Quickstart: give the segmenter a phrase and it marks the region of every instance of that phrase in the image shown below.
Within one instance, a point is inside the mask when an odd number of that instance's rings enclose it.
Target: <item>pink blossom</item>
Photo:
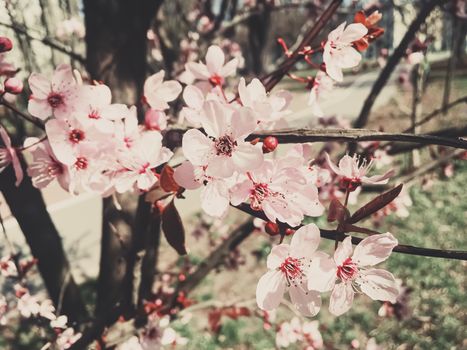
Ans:
[[[32,161],[28,165],[27,173],[32,179],[33,186],[40,189],[48,186],[55,178],[64,190],[68,190],[69,182],[69,174],[68,169],[65,165],[58,161],[51,148],[48,139],[38,143],[38,138],[27,138],[24,143],[25,147],[31,147],[29,149],[32,155]]]
[[[83,120],[75,118],[68,118],[67,120],[57,119],[52,119],[46,122],[45,129],[53,152],[59,161],[67,165],[74,164],[75,158],[75,154],[74,150],[81,145],[93,145],[97,148],[97,142],[106,143],[106,136],[102,135],[94,126],[88,124]]]
[[[51,81],[41,74],[36,73],[32,73],[29,78],[29,83],[32,94],[29,99],[28,108],[29,113],[34,116],[44,120],[53,115],[57,118],[63,119],[69,117],[75,110],[75,104],[79,97],[79,88],[73,76],[72,70],[69,65],[63,64],[57,67],[54,73]]]
[[[117,192],[121,193],[132,189],[135,184],[138,189],[146,191],[150,189],[157,181],[154,168],[168,161],[171,157],[173,153],[168,149],[162,146],[162,136],[159,132],[149,131],[141,134],[140,138],[133,144],[131,148],[127,148],[120,151],[118,155],[118,162],[122,168],[118,173],[115,180],[115,185]]]
[[[144,349],[140,343],[139,338],[136,336],[132,336],[116,347],[116,350],[144,350]]]
[[[299,225],[306,215],[311,216],[318,216],[322,215],[324,208],[319,201],[317,188],[313,184],[309,183],[300,168],[301,162],[298,167],[293,167],[290,157],[282,160],[265,160],[262,166],[254,171],[248,173],[249,178],[235,186],[231,190],[231,201],[233,205],[238,205],[244,201],[249,200],[251,208],[255,210],[262,210],[267,217],[272,222],[276,222],[276,220],[295,226]]]
[[[235,73],[238,65],[238,59],[234,58],[225,64],[225,57],[224,53],[220,47],[215,45],[213,45],[208,48],[206,56],[206,64],[193,62],[190,62],[185,65],[186,70],[187,70],[194,75],[196,79],[208,81],[214,86],[221,86],[224,84],[225,78]]]
[[[296,343],[302,340],[301,324],[299,318],[295,317],[289,322],[284,322],[280,325],[278,330],[276,334],[275,341],[277,347],[282,347],[287,348],[291,345]]]
[[[215,101],[209,101],[205,103],[204,112],[204,117],[201,123],[207,135],[196,129],[190,129],[184,135],[182,143],[183,152],[185,156],[194,166],[206,166],[206,175],[216,177],[227,178],[233,175],[235,171],[243,172],[258,168],[263,163],[263,155],[259,145],[253,145],[243,140],[256,129],[256,121],[248,109],[233,110]]]
[[[307,288],[307,280],[306,271],[314,256],[320,240],[320,232],[318,227],[313,224],[309,224],[300,228],[293,236],[290,244],[281,244],[273,247],[267,259],[267,266],[269,271],[262,276],[258,283],[256,291],[256,297],[257,303],[260,309],[268,311],[277,308],[281,302],[284,293],[288,290],[292,303],[302,315],[311,317],[318,313],[321,305],[321,298],[319,293]]]
[[[339,162],[337,167],[330,159],[329,154],[325,154],[328,165],[335,174],[342,177],[344,182],[351,190],[362,184],[386,184],[389,178],[394,175],[394,170],[391,169],[382,175],[366,176],[373,164],[373,158],[368,164],[366,161],[360,162],[360,158],[355,154],[352,158],[348,155],[343,156]]]
[[[6,130],[0,124],[0,136],[2,140],[5,147],[3,148],[0,147],[0,173],[11,163],[13,167],[16,178],[15,186],[19,186],[22,181],[24,175],[21,164],[15,149],[12,146],[10,138]]]
[[[192,125],[197,127],[201,127],[201,121],[203,113],[204,115],[203,109],[205,101],[217,101],[225,104],[225,98],[219,95],[219,90],[215,89],[209,89],[206,93],[196,85],[187,85],[183,92],[183,98],[187,106],[182,108],[180,115],[180,123],[185,119]]]
[[[49,299],[47,299],[41,302],[39,312],[38,312],[40,316],[46,318],[50,320],[52,320],[56,319],[55,312],[55,306],[54,308],[52,301]]]
[[[76,119],[80,120],[86,125],[92,126],[99,130],[99,132],[109,134],[114,131],[114,125],[113,121],[123,119],[127,117],[129,113],[129,110],[127,106],[123,104],[111,104],[111,90],[105,85],[102,84],[98,85],[93,85],[83,86],[81,89],[81,98],[77,101],[76,106],[77,111],[74,115]]]
[[[241,78],[238,88],[238,91],[242,105],[252,109],[257,120],[261,123],[266,124],[266,127],[270,127],[274,125],[274,123],[288,114],[287,108],[292,100],[292,96],[290,92],[282,90],[268,94],[265,88],[259,79],[255,78],[247,85],[244,78]]]
[[[162,111],[169,108],[168,102],[175,100],[181,92],[182,90],[181,84],[174,80],[166,81],[162,81],[165,75],[165,71],[161,70],[147,78],[144,84],[144,95],[147,102],[151,107],[153,109],[157,110]]]
[[[322,71],[319,71],[313,81],[313,86],[310,92],[310,96],[308,102],[309,105],[311,106],[313,115],[317,117],[323,117],[324,114],[319,104],[322,99],[327,97],[334,87],[334,83],[332,79]]]
[[[167,127],[167,120],[168,118],[166,114],[162,111],[155,110],[151,108],[146,111],[145,116],[144,124],[146,129],[149,130],[154,130],[158,131],[165,130]]]
[[[32,317],[30,316],[35,316],[38,314],[40,310],[40,306],[36,298],[37,297],[32,296],[28,293],[23,294],[18,300],[18,309],[22,317],[27,318]]]
[[[352,23],[346,27],[346,22],[344,22],[336,28],[336,29],[329,33],[328,38],[324,46],[323,58],[326,68],[326,73],[333,79],[339,82],[343,80],[342,69],[354,67],[358,65],[361,59],[361,55],[356,49],[352,47],[352,42],[357,41],[367,34],[368,30],[362,23]]]
[[[0,53],[0,76],[6,75],[7,76],[14,76],[17,70],[14,65],[9,63],[5,61],[6,54],[4,53]]]
[[[62,315],[51,320],[50,325],[52,328],[61,329],[66,329],[67,327],[68,319],[66,315]]]
[[[70,327],[71,328],[68,328],[64,331],[60,333],[59,334],[56,340],[56,344],[58,348],[58,350],[65,350],[69,348],[81,337],[81,333],[75,333],[74,329]]]
[[[189,190],[196,189],[204,185],[200,195],[201,199],[201,207],[208,215],[216,217],[222,217],[228,210],[230,198],[229,187],[228,182],[224,179],[207,176],[203,166],[194,166],[188,160],[175,169],[174,178],[179,185]]]
[[[18,276],[18,272],[15,264],[11,256],[5,256],[0,259],[0,272],[2,276],[7,277],[11,277]]]
[[[329,309],[332,314],[338,316],[348,311],[351,307],[356,289],[360,290],[374,300],[395,302],[399,292],[395,277],[388,271],[371,267],[387,259],[398,242],[389,232],[370,236],[359,242],[352,256],[352,248],[351,237],[347,237],[336,250],[333,259],[324,253],[312,261],[307,276],[309,289],[324,292],[332,290]],[[341,281],[336,285],[336,280]]]

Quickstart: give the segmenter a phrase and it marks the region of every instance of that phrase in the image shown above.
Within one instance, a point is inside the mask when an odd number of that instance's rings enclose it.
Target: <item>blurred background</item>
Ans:
[[[0,35],[13,39],[15,49],[6,56],[0,56],[0,73],[19,70],[18,76],[26,81],[31,71],[50,75],[57,64],[69,63],[90,80],[102,80],[112,88],[114,102],[139,103],[145,76],[162,69],[171,77],[187,82],[183,72],[185,62],[202,60],[208,46],[214,43],[220,45],[229,57],[238,57],[241,61],[239,75],[247,77],[261,76],[273,70],[284,57],[283,49],[276,41],[280,36],[292,50],[326,5],[326,1],[274,0],[150,0],[144,1],[64,0],[0,0]],[[389,305],[358,298],[355,308],[342,317],[334,318],[325,310],[317,317],[326,349],[467,349],[465,281],[465,262],[394,254],[385,265],[402,281],[404,293],[396,305]],[[422,116],[465,96],[467,91],[467,61],[466,44],[467,24],[464,1],[451,1],[431,13],[375,103],[367,128],[398,132],[409,127],[415,98],[419,100],[417,112]],[[264,260],[269,251],[271,239],[260,231],[228,255],[217,273],[212,273],[190,297],[202,305],[185,313],[174,327],[190,341],[186,349],[274,349],[279,324],[297,316],[285,306],[268,319],[264,315],[221,317],[220,326],[213,327],[213,308],[236,303],[255,309],[254,293],[256,281],[263,272]],[[290,127],[349,127],[357,116],[382,68],[425,1],[345,1],[323,33],[328,32],[344,21],[352,22],[356,10],[381,11],[383,18],[379,25],[385,29],[385,34],[367,50],[359,67],[345,75],[345,79],[322,105],[326,117],[314,118],[308,103],[309,93],[302,85],[286,77],[276,89],[285,88],[293,92]],[[466,217],[465,184],[467,180],[467,166],[459,153],[409,179],[405,199],[409,216],[392,213],[383,219],[373,218],[371,223],[381,231],[392,231],[401,243],[429,247],[466,250]],[[102,220],[102,198],[90,194],[71,196],[55,184],[42,191],[47,207],[62,238],[76,282],[90,287],[86,296],[90,304],[95,296],[92,291],[98,274]],[[180,259],[163,241],[159,270],[177,274],[177,267],[194,266],[226,235],[242,215],[233,211],[222,223],[200,215],[199,195],[195,192],[177,203],[188,232],[189,259]],[[416,130],[423,133],[449,128],[465,131],[467,120],[466,103],[460,103]],[[38,335],[19,324],[0,328],[0,347],[10,349],[32,349]],[[0,116],[18,144],[27,136],[39,135],[40,131],[0,107]],[[0,196],[0,212],[10,237],[25,252],[27,247],[20,229]],[[429,147],[420,151],[418,165],[435,163],[448,152],[438,147]],[[412,160],[406,154],[392,156],[391,165],[404,171]],[[14,103],[26,111],[28,88]],[[408,57],[415,51],[424,52],[423,60],[414,64]],[[305,64],[297,66],[299,76],[312,75]],[[361,193],[358,203],[364,203],[371,194]],[[289,348],[304,349],[304,344],[294,343]],[[324,219],[319,222],[321,228],[328,225]],[[42,285],[38,276],[38,291]]]

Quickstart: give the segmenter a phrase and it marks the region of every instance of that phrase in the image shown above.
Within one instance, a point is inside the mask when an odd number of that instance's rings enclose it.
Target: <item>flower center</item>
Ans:
[[[353,262],[351,258],[349,256],[337,269],[337,277],[341,279],[341,280],[345,282],[354,279],[358,273],[358,269],[357,265]]]
[[[351,178],[345,177],[341,179],[339,183],[341,189],[350,191],[351,192],[355,191],[362,183],[360,179],[356,178]]]
[[[54,162],[48,165],[47,170],[48,175],[54,177],[63,173],[63,169],[61,165],[58,163]]]
[[[78,157],[74,165],[75,165],[76,170],[77,169],[83,170],[87,169],[88,165],[88,160],[86,158],[82,157]]]
[[[146,162],[141,168],[139,171],[139,174],[144,174],[149,167],[150,166],[149,162]]]
[[[302,265],[301,260],[293,257],[288,256],[285,260],[281,265],[279,269],[285,276],[288,282],[290,283],[290,281],[297,279],[301,279],[303,275]]]
[[[257,183],[254,188],[250,190],[250,205],[252,209],[257,210],[261,210],[261,204],[264,199],[272,194],[268,187],[268,185],[264,183]]]
[[[88,118],[93,119],[99,119],[101,118],[99,112],[95,110],[93,110],[88,114]]]
[[[52,93],[48,95],[47,100],[47,101],[52,108],[56,108],[63,104],[64,102],[63,96],[61,94],[52,92]]]
[[[222,86],[224,81],[224,78],[216,74],[214,74],[209,78],[209,82],[214,86]]]
[[[230,157],[231,157],[232,153],[234,149],[237,145],[237,142],[227,135],[225,135],[215,140],[216,155],[224,155]]]
[[[85,135],[84,131],[78,129],[74,129],[70,131],[69,136],[69,141],[75,144],[76,144],[85,139]]]

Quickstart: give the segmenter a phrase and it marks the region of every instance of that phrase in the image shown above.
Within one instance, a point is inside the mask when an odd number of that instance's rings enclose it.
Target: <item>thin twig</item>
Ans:
[[[418,247],[407,245],[397,245],[392,251],[413,255],[431,257],[435,257],[452,259],[463,260],[467,260],[467,251],[444,250],[427,248]],[[269,221],[262,211],[255,211],[247,204],[244,203],[234,207],[253,216],[264,220]],[[335,240],[336,238],[341,241],[347,237],[336,230],[322,229],[320,228],[321,237],[328,239]],[[352,237],[352,244],[358,244],[362,239],[362,238]],[[302,225],[292,228],[297,229]]]
[[[24,113],[18,109],[12,104],[8,102],[2,97],[1,99],[0,97],[0,105],[2,105],[24,119],[32,123],[38,127],[43,130],[45,130],[44,124],[38,119],[34,117],[28,115]]]
[[[0,21],[0,26],[3,26],[9,28],[18,33],[22,34],[28,38],[28,39],[38,41],[51,48],[55,50],[63,53],[74,59],[82,64],[84,64],[86,60],[83,56],[75,52],[69,48],[64,46],[61,44],[47,37],[40,37],[35,35],[31,33],[28,29],[18,25],[5,23]]]

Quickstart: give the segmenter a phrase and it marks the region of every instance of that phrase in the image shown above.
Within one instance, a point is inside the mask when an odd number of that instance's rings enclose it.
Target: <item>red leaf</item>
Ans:
[[[368,217],[384,207],[394,200],[400,193],[402,189],[403,185],[401,184],[388,191],[383,193],[375,198],[359,209],[347,220],[347,223],[353,224],[363,219]]]
[[[173,176],[174,174],[174,169],[168,165],[165,165],[162,170],[161,173],[159,181],[160,181],[160,185],[163,190],[167,192],[176,192],[178,191],[180,187],[175,181]]]
[[[183,224],[177,209],[176,209],[173,198],[168,205],[164,209],[162,213],[162,227],[163,231],[168,243],[176,250],[178,254],[182,255],[186,255],[187,253],[185,245],[185,232]]]
[[[328,222],[332,222],[337,221],[341,223],[345,221],[349,218],[350,214],[347,208],[343,206],[343,205],[339,200],[335,199],[333,199],[330,204],[329,208],[328,217]]]

